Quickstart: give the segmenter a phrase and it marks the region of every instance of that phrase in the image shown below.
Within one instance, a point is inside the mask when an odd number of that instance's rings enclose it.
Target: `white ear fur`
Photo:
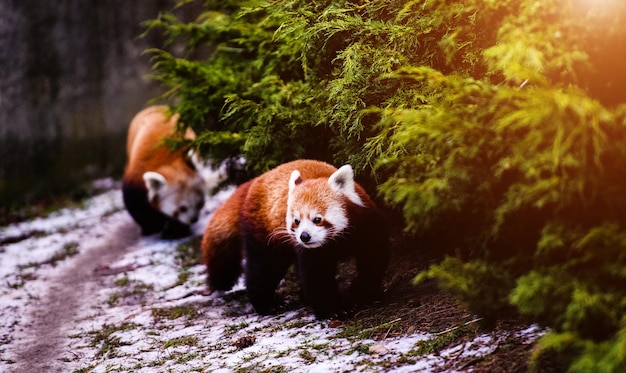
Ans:
[[[332,190],[336,192],[344,195],[352,202],[360,206],[364,206],[364,204],[357,192],[356,193],[354,178],[354,173],[352,168],[349,164],[345,164],[347,165],[342,166],[329,177],[328,182]]]
[[[143,174],[143,178],[145,183],[148,190],[149,200],[162,188],[167,185],[167,181],[164,176],[157,172],[149,171]]]
[[[300,173],[298,170],[294,170],[291,174],[289,182],[289,194],[292,194],[293,191],[296,186],[302,182],[301,175],[300,177]]]
[[[193,149],[189,149],[187,153],[187,155],[194,166],[196,170],[200,170],[206,167],[206,166],[203,160],[197,152]]]

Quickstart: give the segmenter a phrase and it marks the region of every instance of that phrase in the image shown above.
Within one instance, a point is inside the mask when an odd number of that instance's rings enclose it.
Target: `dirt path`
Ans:
[[[232,292],[205,295],[206,270],[199,260],[198,239],[169,241],[139,236],[139,230],[123,208],[119,191],[111,191],[95,197],[79,208],[65,209],[57,214],[8,227],[0,227],[0,242],[7,242],[0,250],[0,372],[92,372],[131,371],[140,373],[205,371],[228,372],[239,370],[301,372],[317,371],[336,372],[361,370],[399,372],[438,372],[452,370],[464,371],[466,367],[499,355],[503,345],[516,345],[522,362],[540,332],[535,327],[517,326],[511,330],[481,331],[476,327],[475,318],[435,292],[431,297],[409,284],[415,269],[403,261],[393,272],[405,275],[400,279],[393,278],[389,298],[345,322],[316,320],[298,300],[296,287],[288,284],[280,291],[286,302],[286,312],[272,316],[259,316],[250,308],[241,282]],[[496,359],[499,366],[510,367],[512,354],[507,351],[505,358]],[[485,371],[493,371],[491,362]]]
[[[15,372],[64,372],[66,368],[59,358],[65,354],[67,336],[64,332],[78,315],[78,310],[85,308],[93,299],[89,296],[98,289],[102,276],[100,269],[107,267],[129,250],[139,240],[139,229],[127,218],[110,227],[110,231],[98,240],[93,242],[87,247],[81,247],[80,253],[72,259],[59,275],[49,280],[49,287],[44,296],[30,303],[21,329],[16,336],[15,354],[16,360]]]
[[[65,372],[64,365],[59,361],[67,342],[67,336],[63,331],[67,329],[66,325],[71,324],[78,315],[78,310],[90,301],[90,296],[98,286],[102,276],[97,269],[106,267],[122,256],[131,247],[139,240],[139,229],[128,219],[110,227],[109,235],[103,236],[100,242],[96,242],[90,247],[81,248],[82,254],[77,255],[65,269],[57,277],[50,279],[48,291],[42,298],[31,303],[25,317],[27,323],[17,336],[20,343],[16,345],[15,353],[17,362],[16,371],[21,372]]]

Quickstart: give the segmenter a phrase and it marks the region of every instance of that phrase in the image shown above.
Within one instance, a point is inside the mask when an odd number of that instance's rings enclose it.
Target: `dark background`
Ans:
[[[64,0],[50,1],[28,0],[5,0],[0,2],[0,214],[3,207],[11,209],[55,194],[67,192],[86,180],[107,176],[120,177],[125,159],[125,139],[127,126],[132,116],[160,93],[160,88],[149,79],[150,70],[149,55],[143,53],[146,48],[159,46],[158,34],[140,38],[145,29],[140,25],[144,20],[156,18],[161,10],[171,9],[172,1],[159,0],[141,1],[111,0]]]

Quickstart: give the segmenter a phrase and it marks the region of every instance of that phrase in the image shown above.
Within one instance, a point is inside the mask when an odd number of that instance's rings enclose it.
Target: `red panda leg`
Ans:
[[[246,286],[249,299],[257,313],[264,315],[276,313],[276,309],[277,303],[275,299],[275,291],[279,283],[284,277],[293,261],[293,253],[292,249],[279,249],[260,244],[248,235],[245,239],[246,265]]]
[[[179,221],[171,218],[167,218],[163,227],[161,234],[161,238],[166,239],[175,239],[189,236],[192,234],[190,226]]]
[[[205,230],[201,246],[204,260],[208,271],[208,285],[210,290],[230,290],[235,284],[242,272],[243,240],[241,236],[240,207],[246,197],[250,182],[240,186],[214,213]]]
[[[301,289],[303,296],[312,308],[317,319],[325,319],[333,317],[337,317],[342,318],[340,314],[341,308],[340,296],[337,283],[335,278],[337,267],[337,260],[332,256],[332,250],[324,249],[299,249],[297,256],[297,266]]]
[[[386,269],[389,259],[389,255],[387,235],[384,230],[371,228],[354,232],[354,246],[351,250],[355,259],[357,272],[357,276],[351,283],[350,290],[351,302],[359,305],[368,303],[378,297],[380,292],[380,288]],[[374,226],[383,227],[383,223]]]
[[[370,257],[357,257],[356,261],[356,265],[358,273],[357,277],[351,282],[350,291],[351,301],[358,305],[366,304],[377,298],[380,294],[380,287],[384,274],[385,266],[381,264],[386,263],[387,258],[381,257],[377,261],[375,257]]]
[[[241,238],[235,234],[228,238],[219,242],[209,242],[211,238],[206,235],[202,244],[205,255],[205,261],[208,272],[208,286],[211,291],[218,290],[226,291],[232,289],[242,272],[242,245]],[[206,248],[205,245],[212,245]]]

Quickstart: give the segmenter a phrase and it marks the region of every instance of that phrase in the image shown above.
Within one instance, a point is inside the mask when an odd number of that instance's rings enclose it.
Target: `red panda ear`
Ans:
[[[354,175],[352,167],[348,164],[347,165],[342,166],[329,177],[328,182],[332,190],[336,192],[344,195],[352,202],[361,206],[365,206],[355,189]]]
[[[186,155],[186,160],[188,164],[193,170],[197,171],[203,169],[205,166],[203,161],[199,154],[193,149],[189,149]]]
[[[157,172],[150,171],[143,173],[143,177],[148,193],[148,199],[151,200],[163,187],[167,185],[167,181],[164,176]]]
[[[292,171],[292,172],[290,176],[289,185],[289,193],[292,193],[296,185],[300,184],[303,180],[300,175],[300,172],[297,170]]]

